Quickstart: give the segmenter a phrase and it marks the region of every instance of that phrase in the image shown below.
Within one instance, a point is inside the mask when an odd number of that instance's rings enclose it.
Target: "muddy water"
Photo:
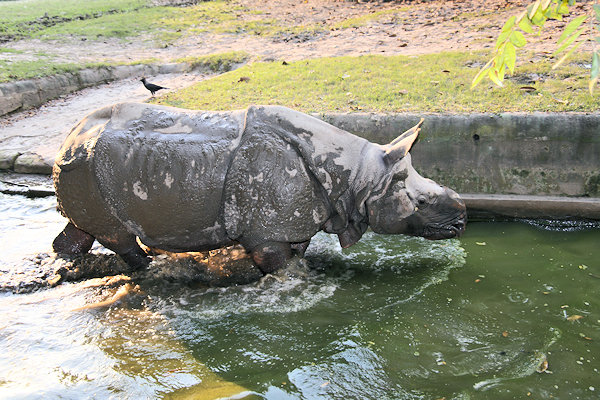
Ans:
[[[121,275],[110,279],[92,279],[22,294],[0,293],[0,398],[138,398],[357,399],[470,399],[556,398],[571,399],[597,399],[600,392],[600,229],[594,225],[571,224],[549,231],[549,224],[514,222],[506,223],[471,223],[463,239],[433,242],[419,239],[368,234],[354,247],[342,251],[334,237],[319,234],[309,248],[306,264],[297,262],[286,271],[253,284],[227,288],[211,288],[177,282]],[[52,237],[63,228],[64,220],[54,211],[55,199],[0,195],[0,268],[4,281],[43,279]]]

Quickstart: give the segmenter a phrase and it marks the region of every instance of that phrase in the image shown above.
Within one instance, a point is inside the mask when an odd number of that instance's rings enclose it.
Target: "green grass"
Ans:
[[[18,1],[6,1],[0,2],[0,37],[14,37],[16,38],[27,37],[33,32],[43,30],[44,26],[35,22],[46,15],[50,18],[56,17],[69,18],[87,15],[91,17],[95,14],[113,11],[121,12],[125,12],[142,7],[149,7],[149,0],[87,0],[83,1],[77,0],[20,0]]]
[[[33,38],[59,40],[63,39],[84,38],[91,40],[107,38],[125,38],[129,39],[149,33],[156,41],[159,46],[172,43],[182,36],[207,32],[216,33],[243,34],[273,37],[288,35],[303,32],[316,32],[331,29],[323,26],[290,26],[260,13],[228,1],[220,0],[201,2],[195,5],[186,7],[155,7],[147,0],[90,0],[86,1],[66,0],[23,0],[16,2],[0,2],[0,37],[11,39]],[[43,17],[46,12],[49,17],[71,18],[86,15],[85,19],[75,19],[56,23],[48,27],[36,22],[38,18]],[[118,11],[109,13],[110,9]]]
[[[60,24],[34,32],[31,37],[45,39],[54,39],[69,38],[73,36],[80,38],[95,39],[108,37],[125,38],[137,36],[155,29],[153,25],[161,16],[162,7],[144,8],[123,13],[110,14],[104,15],[98,18],[83,20],[76,20],[66,23]]]
[[[186,57],[175,60],[175,62],[185,62],[190,64],[194,68],[202,67],[214,72],[219,72],[230,71],[234,64],[244,63],[250,56],[244,52],[226,52],[228,53],[211,54],[213,55],[194,57]]]
[[[9,48],[4,48],[0,47],[0,53],[20,54],[24,53],[23,52],[23,51],[15,49]]]
[[[404,12],[409,10],[408,6],[396,9],[391,9],[383,10],[359,16],[346,19],[333,25],[333,29],[338,29],[357,28],[366,25],[368,22],[378,20],[386,16],[397,15]]]
[[[474,62],[485,63],[487,53],[476,54],[453,52],[420,56],[375,56],[326,58],[295,62],[287,65],[277,62],[250,64],[241,68],[156,99],[156,103],[194,109],[206,109],[223,110],[247,107],[251,104],[276,104],[288,106],[306,112],[335,112],[358,111],[395,112],[492,112],[515,111],[597,111],[600,107],[599,95],[591,96],[587,90],[589,71],[573,63],[556,72],[550,72],[550,62],[539,62],[522,66],[516,71],[522,76],[532,73],[547,74],[546,82],[531,85],[508,80],[504,88],[497,88],[486,82],[471,90],[469,84],[479,69],[468,66]],[[532,86],[537,89],[533,92],[523,91],[523,86]]]
[[[166,61],[153,58],[140,60],[130,63],[110,63],[102,62],[81,64],[71,63],[61,63],[53,62],[51,55],[37,53],[38,59],[31,61],[13,61],[0,59],[0,83],[10,81],[28,79],[63,73],[76,72],[82,69],[87,68],[112,66],[120,64],[154,64]],[[249,56],[243,52],[227,52],[208,56],[180,58],[172,62],[186,62],[192,65],[192,68],[203,68],[215,72],[229,71],[236,64],[245,62]]]
[[[205,32],[224,33],[238,33],[258,35],[271,35],[289,29],[271,18],[265,18],[261,15],[227,1],[219,1],[201,2],[196,5],[187,7],[153,7],[145,0],[110,0],[105,6],[101,0],[94,0],[89,2],[67,1],[63,4],[57,0],[26,0],[22,2],[31,5],[23,10],[14,6],[2,8],[4,2],[0,2],[0,13],[5,12],[0,19],[0,35],[14,35],[18,38],[31,37],[44,39],[79,38],[95,39],[109,37],[130,38],[149,33],[162,43],[170,43],[182,36]],[[51,16],[72,17],[80,15],[94,16],[83,20],[74,20],[58,23],[49,27],[37,24],[32,25],[31,21],[43,16],[46,11]],[[118,13],[105,13],[109,10],[118,10]],[[242,14],[250,17],[242,20]],[[103,15],[93,14],[104,11]]]
[[[41,57],[41,59],[29,61],[9,61],[0,59],[0,82],[7,82],[17,80],[36,78],[63,73],[73,72],[90,67],[105,66],[108,64],[96,63],[81,64],[71,63],[55,63],[50,61],[46,58]]]

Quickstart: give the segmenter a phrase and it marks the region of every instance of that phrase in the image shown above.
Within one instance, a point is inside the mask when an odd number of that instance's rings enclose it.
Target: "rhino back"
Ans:
[[[100,134],[94,147],[93,168],[99,191],[110,210],[126,227],[147,245],[173,251],[205,250],[228,242],[220,215],[221,198],[225,175],[243,128],[244,112],[218,113],[184,112],[163,107],[145,106],[132,116],[130,110],[126,112],[113,112],[113,117]]]

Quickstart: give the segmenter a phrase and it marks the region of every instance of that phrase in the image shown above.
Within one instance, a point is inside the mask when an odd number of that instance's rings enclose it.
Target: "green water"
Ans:
[[[469,223],[465,236],[458,240],[432,242],[416,238],[367,234],[356,246],[342,251],[334,237],[318,234],[307,253],[307,268],[300,265],[255,284],[228,288],[211,288],[154,280],[132,282],[140,286],[114,305],[77,312],[76,308],[111,297],[122,284],[90,286],[90,281],[20,295],[0,294],[0,398],[168,398],[327,399],[504,399],[525,398],[596,399],[600,397],[600,230],[596,228],[550,231],[524,222]],[[28,206],[42,211],[17,213],[20,221],[11,227],[11,217],[4,218],[0,239],[27,234],[26,214],[45,224],[48,232],[59,231],[61,222],[43,216],[53,208],[42,202]],[[51,238],[27,251],[47,251]],[[33,224],[39,238],[44,226]],[[15,260],[15,254],[2,267]]]

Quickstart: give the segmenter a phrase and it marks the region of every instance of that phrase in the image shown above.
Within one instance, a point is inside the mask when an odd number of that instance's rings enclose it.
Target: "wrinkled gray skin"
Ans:
[[[302,256],[312,236],[320,230],[337,234],[343,248],[356,243],[369,226],[377,233],[414,235],[434,239],[453,238],[463,233],[466,220],[465,204],[455,192],[420,176],[412,167],[409,151],[420,129],[417,125],[386,146],[374,144],[305,114],[277,106],[253,106],[245,110],[226,112],[192,111],[145,104],[123,103],[101,109],[89,115],[71,131],[56,159],[53,175],[60,211],[71,221],[52,244],[57,253],[79,254],[87,252],[95,239],[118,254],[133,268],[148,266],[149,258],[137,244],[136,237],[147,246],[173,252],[204,251],[240,243],[251,253],[254,263],[265,273],[279,269],[295,252]]]

